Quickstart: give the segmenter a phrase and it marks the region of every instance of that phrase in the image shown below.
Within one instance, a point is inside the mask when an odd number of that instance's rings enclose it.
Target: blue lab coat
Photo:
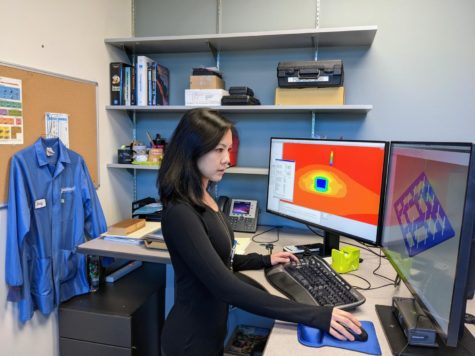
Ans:
[[[62,302],[76,295],[87,293],[89,288],[86,270],[86,255],[76,253],[76,247],[85,241],[85,237],[95,238],[108,229],[99,201],[84,160],[80,155],[66,148],[59,139],[48,139],[40,138],[32,145],[16,153],[11,160],[9,183],[5,280],[9,288],[9,300],[18,302],[20,320],[24,322],[32,318],[34,310],[39,310],[43,315],[48,315]]]

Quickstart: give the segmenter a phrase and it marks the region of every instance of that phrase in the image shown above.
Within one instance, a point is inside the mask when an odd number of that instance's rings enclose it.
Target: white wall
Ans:
[[[106,167],[106,162],[112,162],[118,146],[130,139],[131,124],[129,119],[118,117],[110,118],[104,108],[109,102],[109,62],[123,59],[120,53],[105,46],[104,39],[111,37],[129,37],[131,33],[131,0],[84,0],[80,1],[64,0],[0,0],[0,9],[2,28],[0,47],[0,61],[80,78],[97,82],[98,86],[99,161],[100,186],[98,193],[108,222],[120,219],[129,213],[131,196],[130,187],[130,175],[126,172],[109,172]],[[57,314],[53,314],[48,319],[35,313],[34,318],[23,326],[18,322],[15,306],[6,302],[7,289],[4,282],[6,226],[6,210],[4,206],[0,212],[0,355],[19,355],[52,356],[59,355],[58,343]],[[116,191],[123,185],[127,187],[127,191]]]

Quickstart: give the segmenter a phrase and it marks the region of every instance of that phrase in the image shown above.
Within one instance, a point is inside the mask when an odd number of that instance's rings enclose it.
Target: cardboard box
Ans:
[[[229,95],[227,91],[222,89],[185,89],[185,106],[221,106],[221,98],[225,95]]]
[[[214,75],[204,75],[202,76],[190,76],[190,89],[223,89],[225,88],[225,84],[223,80],[219,77]]]
[[[146,219],[127,219],[119,222],[113,225],[108,227],[107,234],[116,235],[127,235],[136,231],[144,227],[146,223]]]
[[[275,105],[343,105],[345,101],[344,98],[344,87],[321,88],[294,88],[290,89],[286,88],[276,88],[275,99]]]

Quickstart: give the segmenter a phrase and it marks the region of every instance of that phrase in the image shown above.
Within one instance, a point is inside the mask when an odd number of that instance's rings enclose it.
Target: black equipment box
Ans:
[[[320,61],[303,61],[279,62],[277,68],[278,86],[282,88],[296,88],[319,87],[334,87],[343,85],[344,73],[342,60],[324,60]]]
[[[231,86],[228,91],[230,95],[243,95],[254,96],[254,93],[252,89],[248,87],[244,86]]]
[[[221,105],[260,105],[260,101],[258,99],[248,95],[230,95],[226,96],[223,96],[221,100]]]
[[[192,75],[195,76],[204,76],[213,75],[218,77],[222,79],[222,73],[219,71],[213,69],[200,67],[198,67],[192,69]]]

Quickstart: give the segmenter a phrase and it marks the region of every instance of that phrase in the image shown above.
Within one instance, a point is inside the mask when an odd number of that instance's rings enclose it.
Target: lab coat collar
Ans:
[[[57,148],[59,151],[58,158],[57,162],[66,163],[71,163],[70,158],[68,153],[68,149],[64,145],[59,138],[46,138],[40,137],[35,143],[34,145],[36,153],[38,164],[40,167],[48,164],[47,155],[46,157],[45,147],[51,147],[57,144]],[[61,168],[64,165],[60,164]]]

